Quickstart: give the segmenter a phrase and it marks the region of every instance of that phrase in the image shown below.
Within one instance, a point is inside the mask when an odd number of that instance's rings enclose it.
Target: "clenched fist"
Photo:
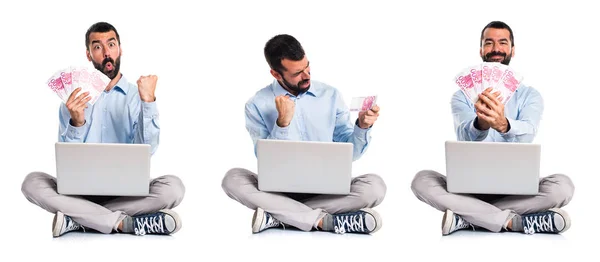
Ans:
[[[294,115],[295,106],[295,102],[290,98],[288,96],[282,95],[281,96],[277,96],[275,99],[276,107],[278,114],[277,125],[280,127],[287,127],[290,123],[291,122]]]
[[[139,94],[142,101],[147,102],[153,102],[156,100],[155,93],[156,85],[158,78],[156,75],[149,75],[147,76],[141,76],[138,80],[137,82]]]

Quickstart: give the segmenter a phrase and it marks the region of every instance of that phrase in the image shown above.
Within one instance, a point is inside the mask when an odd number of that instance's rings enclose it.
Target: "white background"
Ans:
[[[588,253],[598,231],[598,108],[598,19],[592,5],[575,1],[520,3],[525,1],[482,2],[478,1],[420,1],[416,3],[398,3],[391,1],[229,1],[190,3],[171,0],[138,2],[112,1],[6,1],[1,4],[0,13],[3,91],[0,104],[2,144],[0,170],[2,211],[3,257],[11,254],[54,261],[122,259],[174,259],[204,261],[213,256],[251,261],[278,260],[311,261],[327,259],[375,259],[384,261],[429,258],[457,261],[487,259],[502,261],[525,258],[542,258],[559,261],[582,251]],[[377,94],[381,115],[372,133],[373,139],[368,152],[354,164],[354,176],[373,171],[383,177],[388,187],[386,199],[377,209],[385,219],[382,230],[370,236],[271,230],[252,236],[250,225],[253,211],[228,198],[221,189],[221,180],[228,168],[239,167],[257,170],[250,137],[244,127],[244,103],[257,91],[273,81],[262,53],[265,42],[278,33],[290,33],[302,43],[311,63],[312,78],[338,87],[348,102],[352,96]],[[53,215],[28,202],[20,191],[22,180],[31,171],[43,171],[55,176],[54,145],[58,136],[58,109],[61,101],[45,85],[45,81],[57,70],[72,64],[86,64],[84,35],[88,27],[99,20],[112,23],[120,33],[123,52],[121,70],[131,83],[141,75],[154,74],[159,76],[157,91],[161,128],[160,146],[152,161],[152,176],[176,174],[184,181],[187,191],[183,203],[175,209],[182,217],[184,225],[181,231],[170,237],[86,234],[69,234],[53,240],[50,227]],[[423,169],[433,169],[445,173],[443,141],[455,139],[449,100],[456,89],[452,79],[462,68],[479,62],[479,39],[482,27],[492,20],[505,20],[513,28],[517,52],[510,65],[524,75],[526,83],[541,91],[546,107],[536,142],[542,144],[542,174],[563,173],[571,177],[576,187],[574,199],[565,209],[572,217],[572,228],[562,235],[542,235],[463,233],[442,237],[440,228],[442,213],[417,200],[409,188],[415,173]]]

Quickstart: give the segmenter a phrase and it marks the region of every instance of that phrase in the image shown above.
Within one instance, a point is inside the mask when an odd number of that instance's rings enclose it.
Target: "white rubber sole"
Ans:
[[[53,237],[58,237],[60,236],[60,232],[62,228],[62,226],[64,219],[64,214],[60,212],[57,212],[54,217],[52,225]]]
[[[564,228],[557,233],[562,233],[569,229],[571,225],[571,221],[569,215],[563,210],[559,208],[553,208],[549,210],[559,214],[563,217],[565,224],[564,223]]]
[[[265,213],[263,209],[259,208],[258,207],[253,216],[252,223],[252,233],[258,233],[260,229],[261,224],[265,217]]]
[[[446,212],[444,214],[442,224],[442,235],[448,235],[450,234],[450,230],[452,226],[454,214],[451,210],[446,210]]]
[[[175,229],[169,234],[173,234],[177,232],[181,229],[182,225],[182,221],[180,217],[175,211],[167,209],[163,209],[163,210],[158,211],[164,213],[171,216],[175,221]]]
[[[364,209],[359,209],[362,211],[372,215],[374,218],[376,223],[375,227],[369,234],[375,233],[377,231],[382,227],[382,219],[378,212],[375,211],[375,210],[368,208],[362,208]]]

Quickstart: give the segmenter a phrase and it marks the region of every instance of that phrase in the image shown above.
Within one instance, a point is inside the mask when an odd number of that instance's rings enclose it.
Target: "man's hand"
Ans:
[[[358,119],[358,123],[360,128],[364,129],[368,129],[369,128],[374,124],[377,119],[379,115],[380,108],[376,105],[374,105],[370,110],[364,111],[359,112]]]
[[[492,88],[488,88],[479,95],[479,99],[475,104],[476,112],[478,119],[478,125],[480,130],[486,130],[492,128],[499,132],[504,133],[508,132],[508,121],[504,115],[504,106],[501,101],[500,93],[491,93]]]
[[[70,124],[75,127],[79,127],[85,125],[85,115],[84,110],[88,107],[87,104],[91,99],[89,92],[85,92],[78,96],[77,97],[77,93],[82,90],[78,86],[71,94],[67,100],[66,105],[71,117]]]
[[[156,75],[149,75],[147,76],[141,76],[138,80],[137,82],[139,94],[142,101],[147,102],[153,102],[156,100],[155,93],[156,85],[158,78]]]
[[[277,108],[278,114],[277,125],[280,127],[287,127],[291,122],[294,115],[295,106],[295,102],[292,99],[285,95],[280,95],[275,98],[276,110]]]

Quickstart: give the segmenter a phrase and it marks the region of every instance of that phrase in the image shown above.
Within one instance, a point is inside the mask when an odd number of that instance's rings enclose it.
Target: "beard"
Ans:
[[[306,92],[309,90],[310,86],[310,79],[306,79],[299,82],[295,85],[294,85],[290,83],[284,78],[282,78],[283,83],[285,87],[289,88],[290,90],[297,93],[297,94],[301,94]],[[309,85],[305,88],[301,88],[300,86],[306,83],[309,83]]]
[[[489,53],[482,56],[483,61],[488,62],[499,62],[505,65],[509,65],[512,55],[512,53],[507,54],[503,52],[499,52],[493,51]],[[500,61],[498,61],[494,59],[491,58],[494,56],[501,56],[504,58]]]
[[[120,68],[120,56],[115,60],[111,59],[113,58],[108,57],[103,60],[102,63],[97,63],[93,61],[92,62],[94,67],[98,70],[102,72],[109,78],[112,80],[118,75]],[[109,62],[111,63],[113,68],[110,70],[107,69],[106,66]]]

